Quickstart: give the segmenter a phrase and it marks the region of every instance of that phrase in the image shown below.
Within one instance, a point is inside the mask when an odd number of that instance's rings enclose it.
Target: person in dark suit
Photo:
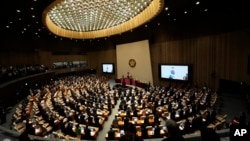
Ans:
[[[85,139],[89,140],[90,138],[91,140],[91,131],[88,126],[87,124],[84,130],[85,134]]]
[[[1,107],[0,110],[0,114],[1,124],[6,122],[6,111],[4,107]]]
[[[195,130],[193,131],[200,129],[200,128],[202,124],[202,120],[201,115],[195,116],[197,115],[194,115],[192,121],[192,130]]]
[[[191,133],[191,124],[188,118],[187,117],[185,122],[184,129],[184,133],[187,134]]]
[[[85,117],[85,115],[81,113],[78,117],[78,119],[79,123],[84,124],[86,124]]]
[[[204,116],[205,121],[202,123],[205,124],[207,126],[210,122],[211,124],[211,116],[210,111],[206,111],[205,115]]]
[[[138,116],[137,112],[139,111],[135,108],[133,111],[133,116],[136,117]]]
[[[131,116],[131,112],[130,108],[127,108],[126,113],[126,115],[129,119]]]
[[[210,116],[211,122],[215,122],[217,113],[216,112],[215,108],[213,108],[213,110],[211,112]]]
[[[27,130],[24,130],[20,135],[18,139],[18,141],[32,141],[28,134]]]
[[[87,107],[86,111],[88,115],[92,114],[90,113],[90,109],[91,108]]]
[[[147,131],[146,126],[142,126],[141,128],[142,132],[142,138],[148,138],[148,134]]]
[[[136,128],[135,128],[134,124],[130,123],[128,125],[127,131],[134,132],[132,133],[136,132]]]
[[[64,122],[66,123],[62,123],[61,129],[62,133],[65,133],[66,135],[67,131],[68,122]]]
[[[159,114],[160,113],[156,113],[154,116],[154,123],[156,124],[160,124],[159,117],[160,117]]]
[[[81,139],[81,130],[79,126],[79,124],[77,124],[75,128],[75,132],[76,136],[80,141]]]
[[[144,119],[144,125],[147,126],[149,125],[149,117],[147,115]]]
[[[72,123],[68,123],[70,124],[67,124],[66,130],[66,134],[68,134],[72,136],[75,136],[75,134],[72,129],[73,127]]]
[[[176,113],[173,109],[170,115],[170,118],[174,120],[175,120],[175,115]]]
[[[246,118],[247,120],[245,112],[240,112],[239,119],[239,123],[241,126],[245,126],[247,122]]]
[[[113,140],[115,139],[115,132],[112,128],[111,126],[110,129],[108,132],[108,139]]]
[[[179,131],[179,127],[178,124],[173,120],[171,119],[166,121],[167,133],[167,138],[165,138],[161,141],[185,141],[185,140],[181,134],[180,129]]]
[[[112,126],[115,128],[119,128],[118,124],[118,120],[116,115],[112,123]]]
[[[128,127],[129,122],[129,118],[125,117],[124,120],[124,129],[125,131]]]
[[[93,119],[91,115],[88,115],[88,125],[93,125]]]
[[[100,122],[99,124],[100,117],[99,119],[98,115],[96,115],[94,116],[95,126],[100,128]]]
[[[155,126],[154,133],[154,137],[157,138],[161,137],[160,134],[160,130],[161,130],[158,124]]]
[[[220,141],[220,136],[216,133],[214,129],[210,128],[205,127],[207,126],[202,126],[200,130],[201,134],[201,137],[202,141]]]
[[[120,137],[119,141],[143,141],[143,139],[137,136],[129,135],[124,135]]]

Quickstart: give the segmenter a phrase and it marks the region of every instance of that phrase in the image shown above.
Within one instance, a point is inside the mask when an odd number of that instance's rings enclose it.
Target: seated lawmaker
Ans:
[[[88,127],[88,125],[87,125],[84,130],[85,134],[85,139],[88,139],[86,140],[91,139],[91,131]]]
[[[110,129],[108,132],[108,139],[112,140],[115,139],[115,132],[112,128],[111,126]]]
[[[179,127],[178,124],[173,120],[171,119],[166,121],[167,133],[167,138],[165,138],[161,141],[185,141],[185,140],[181,134],[180,129],[179,131]]]
[[[161,137],[160,134],[160,130],[161,130],[158,124],[155,126],[154,133],[154,137],[157,138]]]
[[[116,114],[115,117],[112,123],[112,126],[115,128],[119,128],[118,124],[118,120]]]

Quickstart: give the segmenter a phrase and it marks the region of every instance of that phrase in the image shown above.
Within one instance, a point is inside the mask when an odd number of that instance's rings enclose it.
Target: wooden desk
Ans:
[[[99,128],[91,126],[87,126],[89,127],[87,128],[91,130],[90,134],[92,137],[96,137],[99,131]],[[81,134],[84,135],[85,135],[84,129],[86,128],[86,125],[80,124],[79,126],[81,129]],[[75,132],[75,126],[73,126],[72,129],[73,132]],[[69,121],[72,123],[75,123],[73,122]]]
[[[42,136],[43,135],[43,131],[41,127],[37,127],[33,128],[35,129],[35,135],[38,136]]]
[[[120,132],[116,131],[115,132],[115,140],[119,140],[122,134]],[[108,133],[106,133],[105,138],[108,139]]]
[[[119,120],[118,122],[118,126],[121,127],[125,126],[124,125],[124,121],[123,120]]]
[[[140,130],[139,129],[136,133],[137,136],[140,137],[142,136],[142,131]]]
[[[129,122],[135,125],[137,125],[142,126],[140,125],[144,124],[144,120],[139,119],[137,120],[130,120]]]
[[[119,110],[117,116],[122,117],[122,118],[126,116],[126,112],[124,110],[120,110],[120,112]]]
[[[155,118],[149,118],[148,120],[149,124],[153,124],[155,122],[154,119]]]
[[[154,137],[154,128],[150,128],[147,130],[148,136],[149,137]],[[166,133],[164,129],[161,129],[160,132],[160,136],[163,137]]]

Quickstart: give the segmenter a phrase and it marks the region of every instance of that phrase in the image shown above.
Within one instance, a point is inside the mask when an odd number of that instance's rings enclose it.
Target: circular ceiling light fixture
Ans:
[[[153,18],[160,13],[163,8],[164,4],[164,0],[56,0],[46,8],[43,13],[43,22],[47,29],[56,35],[68,38],[83,39],[92,39],[111,36],[112,35],[120,34],[124,32],[129,31],[135,28],[140,26]]]

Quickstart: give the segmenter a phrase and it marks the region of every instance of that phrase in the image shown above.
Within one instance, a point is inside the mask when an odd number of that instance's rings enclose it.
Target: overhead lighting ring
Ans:
[[[46,28],[53,33],[58,36],[69,38],[80,39],[90,39],[97,38],[106,37],[122,33],[133,29],[140,26],[149,21],[153,18],[160,13],[163,8],[164,0],[101,0],[56,0],[45,9],[43,13],[43,22]]]

